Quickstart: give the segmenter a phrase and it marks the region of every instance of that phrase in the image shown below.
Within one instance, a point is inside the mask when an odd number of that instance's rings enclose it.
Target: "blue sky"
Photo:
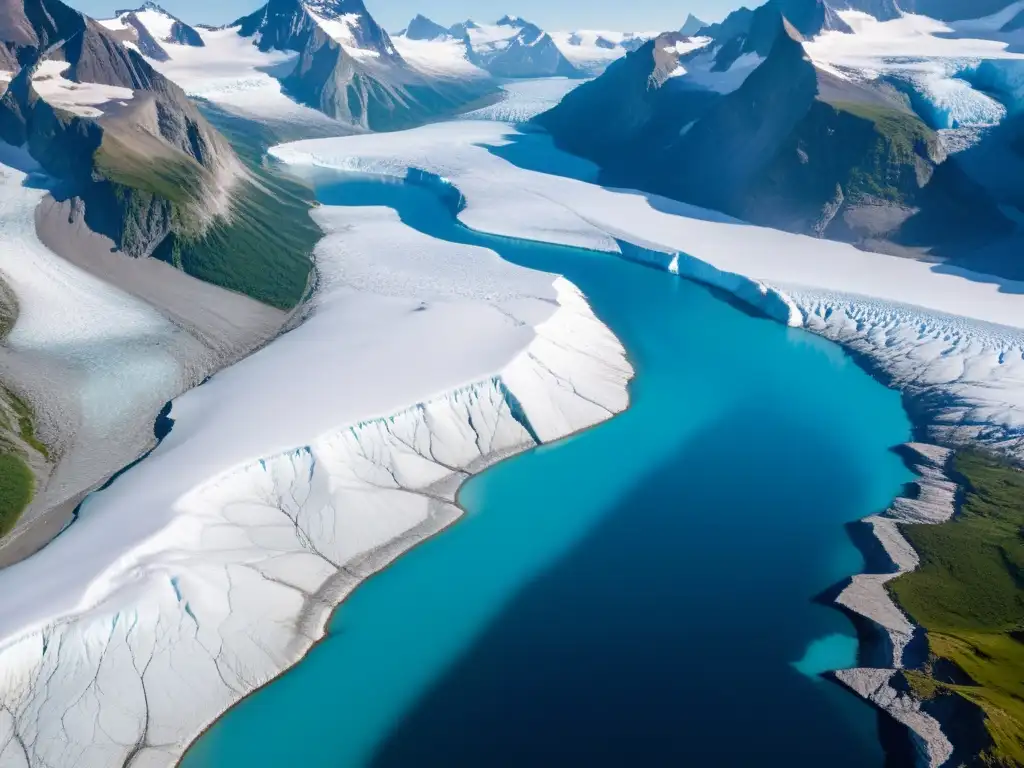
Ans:
[[[707,21],[718,21],[741,0],[728,0],[595,0],[363,0],[378,22],[390,30],[401,29],[415,13],[422,13],[445,25],[469,18],[485,21],[493,21],[507,13],[521,16],[548,29],[603,28],[626,31],[635,30],[665,30],[680,27],[689,11]],[[219,24],[228,22],[257,9],[266,0],[160,0],[164,7],[187,22]],[[133,7],[143,0],[66,0],[69,4],[94,17],[110,17],[115,8]]]

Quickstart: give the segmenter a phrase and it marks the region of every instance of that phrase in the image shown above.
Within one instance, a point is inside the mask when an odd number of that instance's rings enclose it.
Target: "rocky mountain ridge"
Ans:
[[[1006,235],[1013,228],[988,194],[954,162],[949,162],[937,136],[909,107],[904,96],[883,81],[871,84],[839,77],[814,65],[803,49],[803,35],[773,1],[753,12],[734,15],[702,31],[712,41],[689,51],[687,39],[667,34],[613,65],[602,77],[575,90],[557,107],[537,119],[564,148],[600,163],[611,180],[725,212],[756,223],[902,253],[977,246]],[[801,2],[803,26],[813,34],[834,28],[829,8],[821,2]],[[757,66],[731,89],[720,85],[732,68],[752,60]],[[702,81],[718,83],[717,89],[699,86]]]

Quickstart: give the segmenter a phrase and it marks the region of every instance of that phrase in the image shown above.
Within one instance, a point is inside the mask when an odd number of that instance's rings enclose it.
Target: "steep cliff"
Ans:
[[[249,37],[260,50],[298,51],[300,55],[294,70],[281,81],[291,98],[354,127],[369,130],[389,130],[407,127],[466,109],[495,92],[497,87],[481,72],[449,71],[421,68],[400,54],[388,34],[373,18],[360,0],[270,0],[266,6],[235,23],[240,36]]]

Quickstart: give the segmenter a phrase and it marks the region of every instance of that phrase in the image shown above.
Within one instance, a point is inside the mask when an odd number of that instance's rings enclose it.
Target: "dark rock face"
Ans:
[[[899,18],[901,14],[900,6],[896,0],[837,0],[834,7],[841,10],[854,10],[867,13],[882,21],[886,21]]]
[[[722,95],[686,84],[686,79],[663,76],[680,62],[664,49],[673,41],[665,35],[611,66],[604,75],[569,94],[560,105],[537,119],[562,147],[596,161],[613,181],[729,213],[752,222],[898,252],[974,246],[1006,235],[1012,229],[987,192],[942,153],[937,137],[906,105],[894,90],[848,82],[817,70],[804,53],[801,37],[795,26],[775,15],[775,39],[766,58],[736,90]],[[732,47],[751,45],[759,19],[746,13],[740,17],[747,29]]]
[[[356,16],[357,20],[348,24],[355,45],[360,48],[374,51],[386,59],[400,59],[387,32],[376,23],[361,0],[269,0],[266,6],[236,22],[235,26],[239,26],[239,34],[245,37],[255,36],[255,44],[262,50],[303,51],[319,27],[313,16],[334,22],[344,16]]]
[[[414,40],[429,40],[446,39],[451,37],[449,30],[436,23],[422,15],[417,15],[410,23],[405,33],[408,38]]]
[[[904,10],[928,16],[945,21],[952,21],[985,17],[998,12],[1013,4],[1015,0],[959,0],[906,0],[900,5]]]
[[[687,38],[695,35],[708,25],[704,22],[692,14],[689,13],[682,27],[680,28],[679,33]]]
[[[147,2],[138,8],[115,11],[115,15],[125,23],[133,27],[139,35],[138,45],[144,54],[162,61],[167,58],[166,52],[158,45],[159,42],[172,43],[193,47],[204,47],[205,43],[196,29],[183,22],[154,2]],[[159,13],[173,21],[170,32],[165,38],[158,40],[153,36],[152,32],[145,27],[138,15],[145,11]],[[155,46],[158,55],[153,56],[142,46]]]
[[[484,58],[485,65],[490,72],[496,76],[509,78],[555,76],[578,77],[582,74],[563,55],[551,37],[533,24],[521,23],[518,34],[513,38],[508,46],[495,55]]]
[[[63,194],[74,199],[91,229],[109,236],[126,253],[135,256],[149,255],[179,232],[202,226],[188,211],[216,186],[216,174],[236,161],[223,139],[210,127],[178,87],[153,70],[139,54],[128,49],[104,27],[55,0],[26,0],[23,6],[9,1],[5,7],[7,20],[16,22],[2,31],[4,45],[24,62],[0,103],[0,139],[13,144],[24,144],[47,172],[63,181]],[[73,82],[102,84],[133,89],[134,95],[126,107],[111,105],[100,118],[76,114],[53,107],[36,93],[31,79],[38,64],[50,57],[70,63],[62,76]]]
[[[134,12],[129,12],[120,17],[121,21],[132,28],[135,33],[134,42],[145,56],[158,61],[166,61],[169,57],[165,50],[151,34]]]
[[[560,76],[569,77],[582,77],[583,73],[567,60],[551,37],[537,26],[517,17],[505,16],[497,22],[497,26],[508,28],[508,45],[472,47],[470,31],[479,27],[474,22],[469,21],[454,25],[449,31],[454,38],[465,40],[470,47],[472,62],[498,77],[511,78]]]
[[[295,70],[281,81],[291,97],[340,121],[368,130],[390,130],[407,127],[459,111],[493,92],[495,85],[484,78],[463,79],[426,75],[408,65],[395,48],[390,36],[367,12],[362,0],[271,0],[265,7],[236,23],[240,35],[250,37],[261,50],[287,50],[300,52]],[[425,18],[413,24],[425,34],[435,28],[447,32]],[[343,44],[332,38],[323,27],[342,29],[347,39]],[[346,50],[348,46],[372,53],[372,61],[365,61]]]

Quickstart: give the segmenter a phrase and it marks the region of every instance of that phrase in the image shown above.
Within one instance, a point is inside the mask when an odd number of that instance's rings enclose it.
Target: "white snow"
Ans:
[[[501,100],[495,104],[464,114],[461,119],[512,122],[525,122],[557,105],[565,95],[586,81],[577,79],[561,78],[541,78],[537,79],[524,79],[507,82],[501,85],[503,96]]]
[[[134,93],[130,88],[93,83],[76,83],[63,77],[63,73],[70,67],[70,63],[61,61],[47,60],[40,64],[33,76],[33,86],[38,95],[52,106],[77,115],[96,118],[104,114],[98,107],[111,102],[125,102],[133,99]]]
[[[298,104],[283,93],[280,81],[272,73],[285,75],[293,69],[297,57],[296,53],[273,51],[264,53],[254,46],[251,38],[240,37],[236,28],[217,30],[199,30],[205,45],[196,47],[168,44],[162,45],[170,58],[166,61],[148,60],[151,65],[181,87],[192,97],[207,100],[232,113],[261,120],[279,120],[336,130],[338,125],[317,110]]]
[[[412,67],[428,75],[444,77],[460,77],[485,78],[490,75],[469,61],[467,47],[463,41],[452,39],[412,40],[402,34],[391,39],[400,56]]]
[[[510,43],[520,32],[519,28],[511,25],[483,24],[479,24],[467,30],[471,45],[476,50],[490,52],[507,48]]]
[[[147,9],[136,12],[135,15],[142,24],[157,41],[165,42],[170,39],[175,19],[162,11],[147,8]]]
[[[879,21],[867,14],[855,11],[840,11],[840,15],[855,32],[851,34],[835,31],[828,31],[803,44],[811,58],[838,65],[870,70],[890,62],[897,65],[900,59],[961,59],[1022,58],[1019,48],[1012,44],[1012,37],[1000,34],[989,34],[987,30],[964,23],[950,24],[922,16],[908,13],[890,21]]]
[[[320,16],[308,7],[307,12],[314,21],[328,36],[341,45],[345,52],[356,58],[380,58],[380,52],[375,50],[360,47],[354,28],[361,23],[361,15],[357,13],[340,14],[334,17],[328,17]]]
[[[712,69],[717,50],[709,50],[686,60],[686,64],[679,64],[686,76],[684,80],[686,84],[722,93],[728,93],[738,89],[746,79],[765,60],[753,51],[740,55],[725,71],[716,71]],[[694,38],[693,41],[700,41],[706,44],[707,38]],[[697,50],[705,45],[694,45]]]
[[[40,398],[36,410],[44,440],[56,434],[72,434],[70,443],[53,447],[66,457],[21,521],[27,524],[38,511],[51,508],[94,486],[109,474],[109,466],[129,463],[150,445],[135,429],[140,420],[150,420],[163,404],[193,382],[176,361],[182,350],[199,344],[149,306],[78,269],[49,251],[36,236],[34,212],[47,190],[44,178],[28,154],[0,143],[0,273],[19,299],[19,317],[0,354],[0,367],[8,378]],[[73,428],[56,426],[71,423]]]
[[[455,519],[454,492],[468,474],[509,453],[592,425],[625,408],[630,370],[621,345],[593,315],[580,293],[562,278],[513,266],[488,250],[436,241],[409,228],[389,209],[320,207],[315,216],[328,235],[316,248],[321,281],[308,319],[297,329],[173,402],[174,429],[153,454],[85,503],[79,521],[38,555],[0,574],[0,766],[26,752],[32,764],[86,768],[120,764],[140,744],[137,764],[170,763],[200,728],[235,700],[297,660],[320,634],[328,611],[356,583],[418,539]],[[515,398],[533,433],[511,412],[508,395]]]
[[[565,58],[582,71],[598,74],[612,62],[625,55],[627,51],[623,46],[626,41],[646,40],[656,37],[657,33],[649,32],[634,33],[605,30],[576,30],[572,31],[558,31],[550,33],[552,39]],[[604,41],[606,45],[599,45],[599,41]]]
[[[854,31],[854,35],[828,31],[803,45],[818,67],[851,79],[873,80],[885,76],[905,84],[915,110],[935,129],[958,131],[949,137],[955,150],[970,145],[979,135],[971,129],[997,124],[1007,115],[1007,107],[1014,109],[1024,101],[1024,34],[1005,34],[999,31],[1005,16],[1024,3],[1019,2],[994,17],[949,23],[914,14],[906,14],[889,21],[879,21],[864,13],[844,10],[839,13]]]

